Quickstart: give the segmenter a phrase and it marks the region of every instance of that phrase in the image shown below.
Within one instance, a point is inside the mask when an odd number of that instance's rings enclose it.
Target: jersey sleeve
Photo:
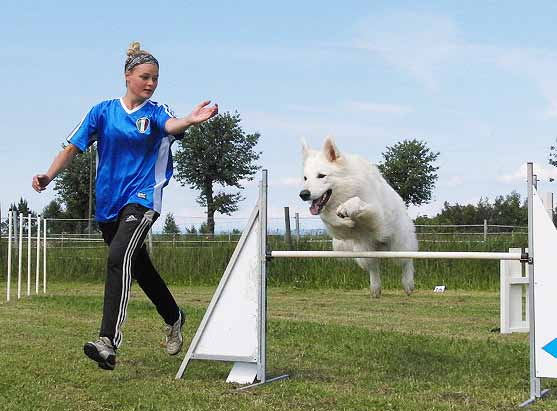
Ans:
[[[166,135],[164,128],[166,121],[172,118],[177,118],[173,111],[168,105],[164,104],[159,104],[157,109],[155,121],[158,129],[161,130],[162,135]]]
[[[96,141],[97,137],[98,118],[99,106],[97,105],[90,110],[72,131],[67,138],[67,142],[75,145],[82,153],[92,144]]]

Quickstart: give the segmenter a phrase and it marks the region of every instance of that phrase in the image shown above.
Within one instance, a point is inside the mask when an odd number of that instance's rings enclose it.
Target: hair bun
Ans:
[[[127,52],[127,56],[129,57],[134,56],[141,53],[140,43],[138,42],[131,42],[129,46]]]

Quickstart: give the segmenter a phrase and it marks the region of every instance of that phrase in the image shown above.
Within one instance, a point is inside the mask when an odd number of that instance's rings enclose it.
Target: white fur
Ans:
[[[336,147],[332,138],[327,137],[322,150],[312,150],[303,142],[303,161],[304,179],[303,190],[309,190],[311,200],[318,199],[329,190],[333,190],[330,198],[319,214],[333,240],[334,250],[359,251],[416,251],[418,247],[414,225],[407,212],[406,206],[401,198],[382,176],[375,165],[358,156],[341,153]],[[369,273],[371,295],[378,298],[381,293],[381,284],[379,270],[379,260],[358,258],[356,263]],[[409,259],[402,259],[402,284],[406,293],[410,294],[414,288],[414,274],[413,261]]]

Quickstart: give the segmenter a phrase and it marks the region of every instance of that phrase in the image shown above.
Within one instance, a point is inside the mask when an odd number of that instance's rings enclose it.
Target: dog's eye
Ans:
[[[307,181],[307,177],[305,175],[304,177],[304,181]]]
[[[326,177],[326,175],[319,173],[317,177],[321,179],[322,178]]]

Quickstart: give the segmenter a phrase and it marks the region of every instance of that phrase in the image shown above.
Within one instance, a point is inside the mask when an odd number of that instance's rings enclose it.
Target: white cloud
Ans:
[[[299,177],[282,177],[269,185],[273,186],[294,187],[300,187],[301,185],[301,178]]]
[[[457,23],[450,18],[442,15],[418,12],[401,12],[366,19],[356,27],[354,36],[349,44],[349,48],[364,50],[384,60],[390,65],[415,77],[428,89],[435,91],[441,88],[442,75],[454,66],[496,68],[518,74],[533,83],[548,104],[542,114],[549,117],[557,117],[557,54],[553,50],[495,46],[488,44],[479,44],[465,41]]]
[[[527,177],[527,164],[523,163],[519,168],[507,174],[502,175],[497,177],[497,181],[503,183],[509,184],[513,184],[517,182],[522,182],[526,181]],[[537,163],[534,163],[533,171],[539,180],[549,180],[550,178],[557,179],[557,168],[550,165],[541,165]]]

